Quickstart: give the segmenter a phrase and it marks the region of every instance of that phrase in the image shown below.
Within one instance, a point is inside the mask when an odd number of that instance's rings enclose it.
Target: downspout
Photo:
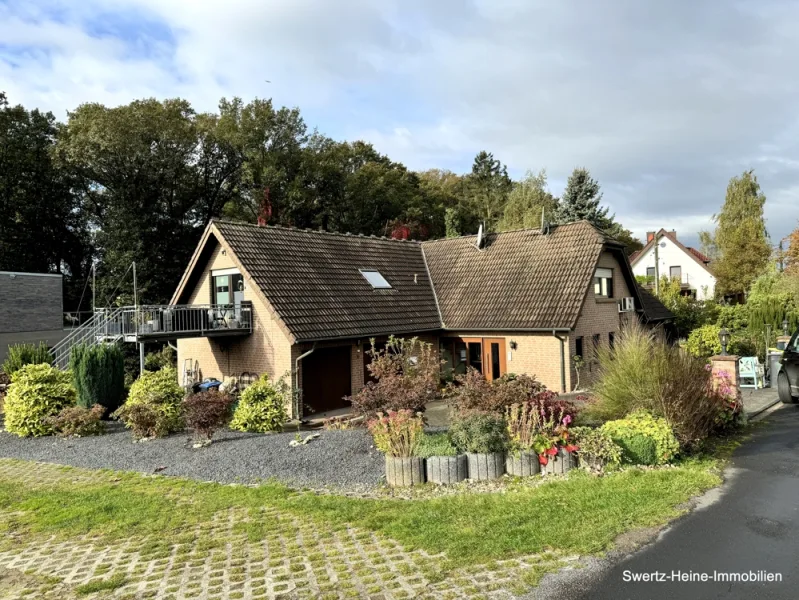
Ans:
[[[316,342],[314,342],[312,348],[295,359],[294,382],[294,410],[297,417],[298,421],[302,419],[300,408],[300,398],[299,375],[299,371],[300,361],[313,353],[316,347]]]
[[[553,329],[552,333],[555,338],[560,341],[560,360],[561,382],[561,393],[566,393],[566,371],[565,348],[565,343],[568,339],[568,337],[565,338],[558,335],[557,331]]]

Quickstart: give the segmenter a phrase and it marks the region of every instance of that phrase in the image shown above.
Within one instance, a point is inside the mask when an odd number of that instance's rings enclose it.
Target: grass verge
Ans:
[[[662,524],[680,514],[678,505],[721,482],[713,460],[695,460],[683,466],[656,470],[629,469],[600,478],[576,471],[570,477],[533,487],[509,488],[503,493],[463,494],[416,500],[364,499],[296,492],[272,482],[256,488],[227,486],[162,477],[148,477],[125,473],[109,475],[108,483],[55,483],[51,486],[30,486],[23,480],[0,480],[0,529],[20,535],[46,534],[70,537],[89,533],[111,539],[153,534],[164,535],[207,523],[216,512],[237,507],[249,510],[252,518],[245,528],[249,541],[264,539],[276,525],[261,516],[264,506],[314,521],[323,529],[331,530],[351,526],[389,536],[407,548],[446,554],[452,566],[484,563],[553,549],[572,554],[588,554],[606,549],[617,535],[632,528]]]

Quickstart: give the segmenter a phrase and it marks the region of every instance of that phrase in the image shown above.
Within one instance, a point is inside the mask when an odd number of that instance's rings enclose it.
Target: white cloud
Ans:
[[[41,0],[18,7],[0,6],[0,79],[11,100],[54,110],[59,115],[87,100],[118,104],[143,96],[184,96],[201,110],[212,110],[221,96],[273,96],[277,103],[300,106],[310,124],[336,136],[371,140],[380,150],[416,169],[440,166],[465,171],[477,150],[489,149],[519,176],[527,169],[547,168],[556,194],[574,166],[587,166],[603,186],[606,201],[628,227],[639,233],[662,226],[676,229],[690,242],[722,203],[728,179],[753,166],[768,197],[767,218],[775,241],[796,223],[799,114],[794,102],[799,86],[792,64],[799,48],[799,4],[784,0],[721,3],[711,0],[661,3],[615,0],[599,3],[557,3],[523,0],[481,1],[367,0],[231,0],[225,3],[190,0]],[[171,38],[155,39],[145,30],[137,34],[151,52],[137,53],[130,42],[91,34],[91,21],[114,12],[162,23]]]

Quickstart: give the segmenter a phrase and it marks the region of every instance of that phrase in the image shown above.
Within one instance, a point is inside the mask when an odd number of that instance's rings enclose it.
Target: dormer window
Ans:
[[[380,272],[376,270],[369,270],[361,269],[360,272],[362,275],[372,287],[374,289],[391,289],[392,287]]]
[[[613,298],[613,270],[606,268],[597,268],[595,272],[594,283],[594,291],[596,297],[605,298]]]

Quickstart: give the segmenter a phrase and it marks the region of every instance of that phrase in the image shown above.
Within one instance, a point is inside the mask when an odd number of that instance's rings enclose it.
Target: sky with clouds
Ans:
[[[337,139],[363,139],[413,169],[439,167],[465,173],[478,150],[491,150],[518,178],[528,169],[547,168],[553,193],[560,194],[573,167],[586,166],[603,187],[605,201],[623,224],[642,237],[650,228],[674,228],[687,243],[695,243],[698,230],[712,227],[711,216],[722,204],[729,177],[753,167],[767,196],[766,223],[774,243],[796,226],[799,214],[799,67],[799,3],[792,0],[673,0],[665,3],[624,0],[548,2],[528,0],[85,0],[0,0],[0,87],[13,103],[50,110],[63,120],[69,110],[88,100],[116,106],[140,97],[185,97],[199,110],[214,110],[220,97],[272,97],[276,103],[300,108],[308,124]]]

